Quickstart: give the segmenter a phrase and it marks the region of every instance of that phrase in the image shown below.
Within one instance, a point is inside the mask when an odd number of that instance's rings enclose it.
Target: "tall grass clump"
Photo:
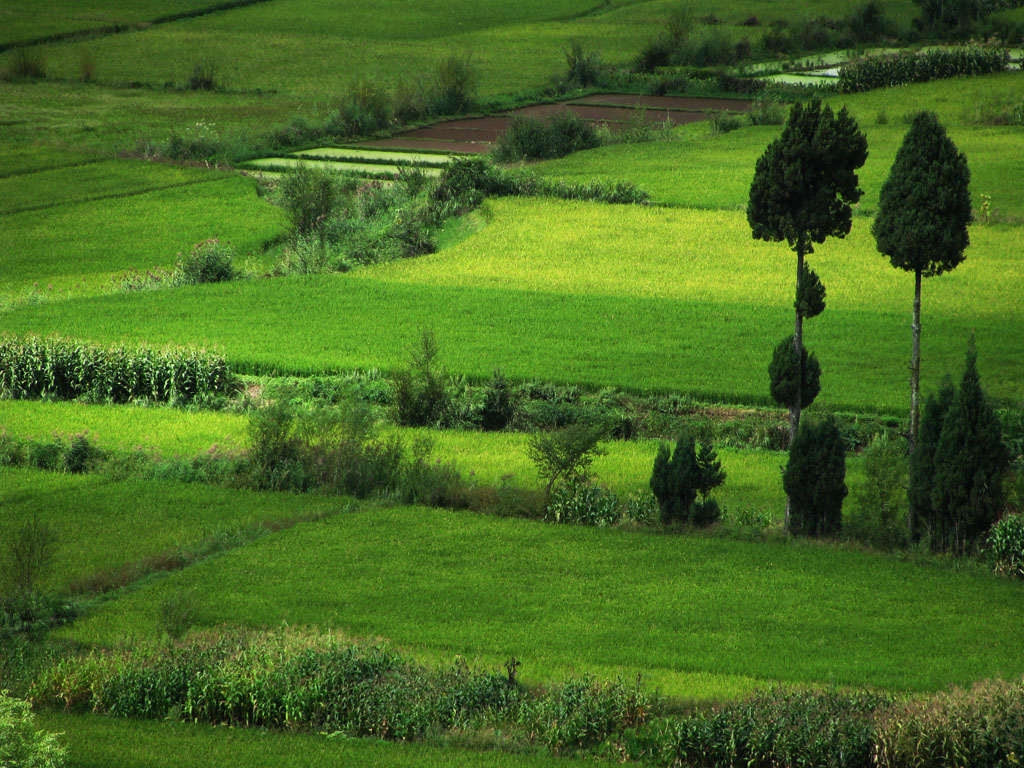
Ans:
[[[469,58],[453,54],[440,61],[427,96],[428,107],[433,114],[438,116],[463,114],[474,106],[476,91],[479,78]]]
[[[104,347],[68,339],[30,337],[24,338],[6,337],[0,340],[0,396],[13,399],[43,398],[57,400],[83,399],[93,402],[124,403],[134,401],[166,402],[178,405],[212,401],[233,391],[235,383],[223,357],[203,350],[184,348],[153,349],[148,347],[123,345]]]
[[[361,79],[356,82],[343,97],[338,109],[327,123],[327,132],[343,137],[368,136],[383,130],[391,124],[393,119],[393,112],[390,96],[382,84],[369,79]]]
[[[4,79],[12,81],[42,79],[46,78],[46,60],[41,50],[28,47],[16,48],[11,56],[4,74]]]
[[[192,70],[187,79],[187,89],[194,91],[212,91],[216,89],[217,68],[215,64],[209,61],[200,61],[195,63]]]
[[[581,40],[577,38],[571,40],[565,51],[567,70],[566,78],[569,85],[576,88],[585,88],[596,84],[600,81],[602,74],[602,66],[600,54],[594,51],[588,51]]]

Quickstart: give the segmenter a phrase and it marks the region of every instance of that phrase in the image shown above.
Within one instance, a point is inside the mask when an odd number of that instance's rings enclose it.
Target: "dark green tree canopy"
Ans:
[[[792,406],[799,391],[803,408],[811,405],[820,391],[820,382],[821,368],[814,353],[808,354],[806,347],[801,348],[803,380],[800,387],[800,378],[801,370],[793,342],[793,337],[789,336],[779,342],[774,351],[772,360],[769,366],[770,390],[773,399],[780,405],[788,408]]]
[[[840,532],[842,523],[842,503],[848,492],[845,482],[845,445],[835,420],[831,416],[818,424],[808,423],[802,425],[790,448],[789,459],[783,475],[783,486],[791,502],[790,530],[794,535],[833,536]]]
[[[932,532],[933,540],[941,538],[943,527],[936,521],[931,502],[931,496],[934,485],[934,462],[935,452],[938,445],[946,415],[956,395],[956,388],[947,373],[937,393],[930,394],[926,400],[916,446],[911,458],[908,491],[908,496],[917,513],[912,536],[916,539],[923,533],[926,525]]]
[[[795,306],[796,311],[804,318],[813,318],[825,310],[826,289],[820,279],[813,269],[812,270],[804,264],[798,279]]]
[[[852,217],[850,206],[861,198],[856,171],[866,161],[868,142],[844,107],[837,115],[816,99],[807,103],[794,105],[780,137],[771,143],[756,165],[747,211],[747,216],[754,238],[769,241],[786,241],[795,250],[799,242],[810,253],[810,243],[822,243],[829,236],[843,237],[850,232]]]
[[[920,271],[926,277],[941,274],[954,268],[964,260],[964,251],[969,244],[967,225],[973,220],[968,189],[970,178],[966,157],[958,151],[933,113],[921,112],[915,118],[898,152],[890,173],[880,192],[879,209],[872,229],[879,251],[889,257],[893,266],[911,272]]]

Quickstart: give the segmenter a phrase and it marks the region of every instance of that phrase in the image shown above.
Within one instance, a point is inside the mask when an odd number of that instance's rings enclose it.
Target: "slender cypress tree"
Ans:
[[[976,362],[976,353],[972,339],[961,384],[945,417],[934,457],[934,483],[931,500],[936,515],[945,521],[949,537],[947,543],[956,554],[965,554],[997,520],[1003,508],[1003,477],[1009,465],[1009,453],[1003,442],[999,420],[981,388]]]
[[[973,220],[968,188],[970,175],[965,156],[959,152],[933,113],[921,112],[915,118],[898,152],[889,176],[881,189],[878,213],[872,228],[879,252],[888,256],[894,267],[914,273],[915,281],[912,320],[912,345],[910,369],[910,428],[908,438],[909,452],[914,453],[919,433],[920,315],[922,277],[938,276],[955,268],[964,260],[964,252],[969,244],[967,225]],[[912,537],[915,530],[916,509],[912,497],[907,524]]]
[[[856,171],[867,158],[867,141],[844,107],[837,115],[815,98],[808,103],[794,105],[780,137],[771,143],[756,164],[746,215],[754,238],[774,242],[785,240],[797,256],[794,336],[792,340],[795,361],[801,370],[789,378],[797,383],[793,395],[787,404],[790,411],[790,440],[797,436],[801,409],[806,406],[802,385],[804,380],[803,319],[817,316],[824,308],[825,289],[817,275],[805,264],[805,257],[813,252],[813,245],[823,243],[828,236],[843,238],[849,233],[852,221],[851,205],[861,198]]]

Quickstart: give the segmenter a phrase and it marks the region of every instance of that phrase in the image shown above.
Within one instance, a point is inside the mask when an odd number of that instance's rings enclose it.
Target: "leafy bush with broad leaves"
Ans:
[[[1024,579],[1024,513],[1004,515],[990,530],[987,536],[986,547],[994,562],[994,569],[996,573],[1016,579]]]
[[[184,348],[154,349],[142,346],[103,347],[66,339],[29,337],[24,339],[8,337],[0,339],[0,396],[16,399],[41,398],[60,400],[84,398],[94,401],[120,403],[143,400],[183,405],[227,395],[234,389],[235,381],[222,357],[202,350]]]
[[[547,522],[607,527],[614,525],[622,515],[622,506],[615,494],[605,488],[587,483],[571,480],[556,489],[546,507],[544,518]]]
[[[838,87],[842,93],[851,93],[892,86],[954,77],[980,75],[1003,71],[1008,64],[1009,56],[1007,49],[969,46],[960,48],[940,49],[917,52],[904,51],[899,53],[865,57],[845,64],[839,70]]]
[[[7,768],[58,768],[64,765],[66,760],[66,749],[57,739],[57,735],[36,730],[34,726],[34,716],[28,703],[10,696],[6,690],[0,690],[0,766]]]

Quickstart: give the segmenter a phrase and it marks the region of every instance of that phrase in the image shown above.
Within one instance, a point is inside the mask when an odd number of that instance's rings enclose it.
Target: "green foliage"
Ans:
[[[42,52],[39,48],[21,47],[15,50],[3,75],[4,80],[39,80],[46,78],[46,61]]]
[[[462,56],[451,54],[439,62],[432,86],[427,95],[428,106],[435,115],[458,115],[471,110],[475,102],[479,76],[470,60]]]
[[[514,117],[505,132],[499,136],[493,153],[496,160],[506,162],[563,157],[574,152],[599,146],[600,142],[597,132],[592,123],[580,117],[573,112],[567,110],[557,112],[545,119],[523,116]]]
[[[879,210],[872,227],[879,251],[888,256],[894,267],[921,274],[926,277],[943,274],[959,265],[964,259],[963,253],[970,241],[967,226],[973,220],[968,186],[971,179],[966,158],[949,139],[934,113],[922,112],[917,114],[897,154],[889,176],[882,187],[879,200]]]
[[[986,538],[986,548],[994,562],[994,570],[998,574],[1017,579],[1024,579],[1024,513],[1005,514],[989,531]]]
[[[586,50],[584,43],[580,38],[573,38],[564,52],[567,66],[566,80],[569,86],[575,88],[586,88],[598,83],[602,74],[602,66],[600,52]]]
[[[671,455],[667,444],[661,444],[655,460],[649,485],[658,501],[662,525],[680,522],[702,527],[717,521],[721,515],[717,503],[707,497],[709,493],[724,482],[725,476],[713,447],[706,443],[701,443],[699,453],[692,435],[685,434],[679,438]]]
[[[779,342],[774,351],[769,370],[770,393],[775,402],[787,408],[792,408],[799,394],[801,406],[805,408],[812,404],[820,391],[820,381],[821,369],[814,352],[808,354],[806,346],[801,347],[802,369],[795,352],[793,337],[789,336]]]
[[[6,768],[59,768],[65,764],[67,751],[54,734],[35,730],[34,716],[28,703],[9,696],[7,690],[0,690],[0,764]]]
[[[487,431],[496,431],[506,428],[512,421],[515,416],[517,404],[516,394],[505,377],[501,374],[500,370],[496,370],[484,394],[484,400],[480,415],[481,428]]]
[[[770,241],[786,240],[792,249],[810,253],[813,243],[822,243],[829,236],[844,237],[849,233],[852,221],[851,205],[861,198],[856,170],[862,166],[867,156],[867,141],[844,106],[836,115],[830,107],[816,99],[806,103],[794,105],[780,137],[772,142],[757,162],[746,214],[754,238]]]
[[[821,692],[775,688],[759,692],[743,701],[682,717],[668,724],[661,757],[668,764],[698,768],[732,765],[766,768],[774,766],[829,766],[833,768],[858,768],[869,764],[874,741],[873,719],[877,709],[884,708],[892,700],[884,695],[868,693],[848,693],[832,690]]]
[[[1008,683],[997,679],[977,682],[971,689],[957,689],[925,698],[894,705],[877,720],[875,742],[872,754],[872,764],[884,768],[905,768],[928,765],[1012,766],[1019,763],[1020,755],[1024,753],[1024,680]]]
[[[392,122],[392,109],[389,96],[383,85],[372,79],[359,79],[344,95],[337,111],[327,122],[327,132],[343,137],[350,137],[371,135],[386,128]]]
[[[829,417],[816,424],[803,424],[790,447],[789,458],[783,476],[783,486],[791,504],[789,529],[795,535],[826,537],[836,536],[842,528],[842,505],[848,491],[845,481],[846,468],[845,443],[833,417]]]
[[[138,400],[149,400],[183,405],[214,398],[232,392],[234,381],[223,358],[208,352],[184,348],[159,351],[146,347],[101,347],[53,337],[45,339],[8,337],[0,341],[0,394],[9,398],[86,399],[94,401],[120,403]]]
[[[281,176],[276,188],[282,205],[287,212],[294,231],[300,235],[308,234],[318,228],[336,211],[340,190],[340,181],[335,173],[325,169],[300,164],[292,167]]]
[[[230,244],[223,244],[217,239],[209,239],[196,244],[189,254],[179,258],[171,277],[172,285],[190,285],[228,281],[234,279],[239,275],[234,263],[236,256],[234,249]]]
[[[881,550],[890,550],[906,544],[907,532],[905,522],[906,511],[904,502],[907,497],[908,479],[908,462],[905,441],[890,438],[885,432],[875,437],[863,452],[865,482],[854,493],[855,504],[843,520],[843,531],[847,536]]]
[[[826,293],[825,288],[815,271],[804,264],[798,279],[796,293],[795,309],[799,315],[805,318],[814,318],[823,312],[826,306],[825,301]]]
[[[187,89],[194,91],[213,91],[216,87],[217,69],[214,63],[207,61],[201,61],[195,63],[187,82]]]
[[[623,514],[619,500],[613,493],[604,488],[574,479],[570,479],[555,490],[545,508],[544,518],[547,522],[608,527],[615,524]]]
[[[930,539],[945,540],[945,527],[933,508],[932,493],[935,483],[935,457],[946,416],[956,396],[956,389],[947,373],[938,392],[929,394],[925,404],[915,449],[911,457],[908,488],[908,497],[916,512],[912,534],[915,539],[919,538],[927,531]]]
[[[841,65],[839,72],[839,89],[844,93],[852,93],[874,89],[928,81],[938,79],[980,75],[1003,71],[1006,67],[1010,57],[1005,49],[969,46],[964,48],[938,49],[918,52],[902,51],[898,53],[864,57]]]
[[[962,555],[971,550],[997,520],[1003,509],[1003,479],[1009,465],[1008,451],[1003,443],[1000,423],[980,385],[976,355],[972,342],[960,386],[946,414],[934,456],[934,483],[931,496],[932,508],[936,524],[932,539],[933,546],[952,549],[954,553]]]
[[[590,475],[590,466],[595,458],[606,453],[598,444],[607,437],[607,428],[604,424],[579,422],[547,432],[537,432],[530,436],[527,447],[527,454],[536,466],[539,478],[548,480],[545,491],[548,498],[556,484],[572,481],[585,483]]]
[[[42,580],[53,570],[59,545],[59,538],[54,526],[34,515],[19,528],[12,532],[0,551],[0,587],[4,596],[21,596],[34,594],[38,589]]]
[[[398,424],[408,426],[436,426],[443,420],[450,404],[445,382],[446,374],[439,366],[438,358],[440,349],[432,330],[422,330],[419,345],[409,350],[408,367],[394,374],[394,387],[395,419]]]

